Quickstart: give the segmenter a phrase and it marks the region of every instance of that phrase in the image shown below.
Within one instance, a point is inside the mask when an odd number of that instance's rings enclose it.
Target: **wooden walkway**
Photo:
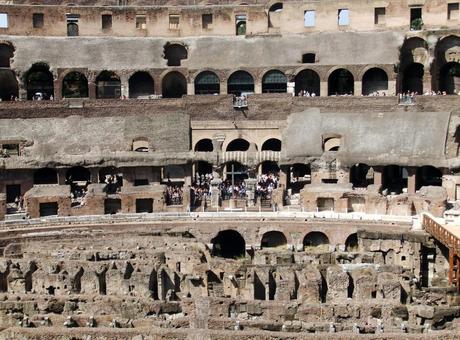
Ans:
[[[448,225],[444,225],[438,222],[432,217],[429,215],[424,213],[422,219],[422,224],[423,228],[437,240],[448,248],[449,252],[449,281],[451,285],[455,285],[458,291],[460,291],[460,226]]]

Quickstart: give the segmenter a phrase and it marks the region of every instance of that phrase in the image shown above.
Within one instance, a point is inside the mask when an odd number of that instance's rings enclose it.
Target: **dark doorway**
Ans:
[[[152,78],[149,73],[145,72],[136,72],[130,77],[129,82],[129,98],[136,98],[149,96],[154,94],[154,82]]]
[[[195,79],[195,94],[199,95],[204,94],[220,94],[220,81],[218,77],[214,72],[208,71],[204,71],[197,75]]]
[[[69,72],[64,78],[62,84],[62,94],[63,98],[84,98],[88,97],[88,82],[86,77],[82,73],[78,72]]]
[[[43,168],[35,171],[34,176],[34,184],[57,184],[58,182],[58,178],[57,173],[55,169],[47,168]]]
[[[262,80],[262,93],[283,93],[287,92],[287,79],[284,73],[277,70],[267,71]]]
[[[370,68],[364,75],[362,81],[362,95],[369,95],[376,92],[384,91],[388,90],[388,77],[385,71],[379,68]]]
[[[153,199],[136,199],[136,213],[152,213],[153,211]]]
[[[410,92],[408,93],[414,92],[419,94],[423,94],[423,86],[424,66],[419,63],[412,63],[404,69],[403,78],[402,89],[403,93]]]
[[[27,100],[41,100],[39,99],[49,100],[51,96],[54,96],[54,81],[52,73],[49,70],[49,66],[43,63],[34,64],[28,72],[26,77],[27,95]]]
[[[104,213],[107,214],[115,214],[120,212],[121,210],[121,200],[119,199],[105,199],[104,204]]]
[[[58,203],[56,202],[50,202],[46,203],[40,203],[39,209],[40,211],[40,217],[50,216],[54,216],[58,215]]]
[[[8,69],[0,69],[0,97],[2,101],[6,101],[15,100],[18,98],[18,82],[15,74],[12,70]]]
[[[162,85],[162,94],[163,98],[181,98],[182,96],[187,94],[187,82],[185,77],[179,72],[174,71],[169,73],[163,78]]]
[[[233,94],[237,96],[241,96],[243,94],[254,93],[254,81],[252,76],[248,72],[244,71],[235,71],[229,78],[227,84],[227,90],[228,94]]]
[[[328,95],[354,95],[354,78],[352,74],[348,70],[344,69],[338,69],[333,71],[329,77],[328,82]]]
[[[312,94],[319,96],[320,94],[320,80],[319,76],[315,71],[306,69],[298,73],[295,77],[295,93],[297,96],[302,95],[307,92],[311,95]]]
[[[112,98],[121,98],[121,83],[119,77],[115,73],[108,71],[102,71],[96,79],[96,97],[101,99]]]
[[[210,241],[213,245],[213,250],[212,252],[213,256],[217,256],[227,258],[233,258],[233,259],[245,256],[245,242],[243,237],[237,231],[231,230],[225,230],[219,232],[217,236]]]
[[[460,63],[455,62],[451,62],[446,64],[441,68],[440,72],[440,76],[439,83],[440,91],[444,91],[448,94],[456,94],[460,93]]]

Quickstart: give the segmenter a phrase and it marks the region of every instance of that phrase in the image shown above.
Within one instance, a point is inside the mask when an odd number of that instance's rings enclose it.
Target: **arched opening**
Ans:
[[[402,192],[404,188],[407,188],[408,173],[406,169],[402,167],[395,165],[390,165],[384,167],[382,179],[382,186],[383,190],[387,190],[389,194],[398,194]]]
[[[261,242],[261,247],[264,248],[271,248],[284,247],[287,245],[287,241],[286,237],[283,232],[277,231],[270,231],[263,234]]]
[[[104,167],[99,170],[99,183],[105,183],[106,185],[104,191],[109,194],[114,194],[120,191],[123,184],[123,175],[121,171],[115,167],[112,166],[108,167]]]
[[[13,70],[7,69],[0,69],[0,97],[2,101],[15,101],[18,97],[18,82],[15,74]]]
[[[14,48],[12,45],[3,43],[1,44],[0,45],[0,67],[3,68],[9,68],[10,66],[10,59],[13,58],[14,54]]]
[[[88,82],[86,77],[82,73],[74,71],[67,74],[64,78],[62,82],[62,94],[63,98],[84,98],[88,97]]]
[[[219,232],[216,237],[211,240],[212,245],[213,243],[212,255],[220,257],[234,259],[242,257],[245,257],[245,241],[241,234],[234,230],[225,230]]]
[[[47,168],[43,168],[36,170],[34,174],[34,184],[57,184],[58,182],[58,178],[57,173],[55,169]]]
[[[415,92],[413,93],[423,94],[423,86],[424,66],[419,63],[411,63],[405,68],[403,73],[402,88],[403,93],[410,92],[408,93]]]
[[[121,83],[119,78],[114,72],[106,71],[102,71],[96,79],[96,98],[121,98]]]
[[[287,79],[284,73],[277,70],[267,71],[263,77],[262,82],[262,93],[283,93],[287,92]]]
[[[345,251],[350,252],[357,252],[358,250],[358,238],[357,233],[353,233],[348,236],[345,242]]]
[[[370,95],[374,93],[377,93],[381,91],[388,91],[388,77],[385,71],[379,68],[371,68],[364,73],[362,81],[362,95]]]
[[[418,191],[421,187],[426,186],[442,186],[442,172],[438,169],[432,166],[423,166],[417,169],[416,178],[416,188]]]
[[[163,78],[162,85],[162,94],[163,98],[181,98],[182,96],[187,94],[187,82],[185,77],[179,72],[174,71],[169,73]]]
[[[212,152],[213,150],[213,144],[211,139],[201,139],[196,143],[195,148],[194,150],[197,152]]]
[[[44,63],[35,63],[27,73],[25,81],[27,89],[27,100],[48,100],[52,96],[54,96],[54,81],[52,73],[49,70],[49,66]]]
[[[350,170],[350,182],[352,183],[354,188],[366,188],[370,183],[371,185],[370,180],[368,177],[368,175],[370,168],[369,166],[365,164],[360,163],[352,166]]]
[[[244,71],[235,71],[229,78],[227,84],[227,90],[228,94],[232,94],[238,96],[244,95],[245,94],[254,93],[254,81],[252,76],[248,72]]]
[[[444,92],[444,91],[448,94],[460,94],[460,63],[456,62],[449,62],[442,67],[440,71],[439,90]]]
[[[259,197],[262,208],[263,207],[270,208],[272,207],[272,196],[273,190],[278,189],[279,179],[279,175],[280,169],[276,161],[265,161],[259,164],[259,175],[257,178],[257,184],[255,190],[255,197],[256,201]]]
[[[280,25],[280,15],[283,9],[283,3],[278,2],[270,6],[269,11],[268,22],[268,26],[272,28],[275,27],[279,27]]]
[[[334,152],[339,151],[341,143],[341,138],[339,137],[328,137],[330,138],[325,138],[323,142],[323,148],[325,152],[330,151]]]
[[[133,140],[132,149],[133,151],[138,152],[148,152],[150,148],[149,147],[149,143],[148,138],[144,137],[140,137]]]
[[[78,24],[74,22],[71,22],[67,24],[67,36],[78,36],[79,34],[79,29]]]
[[[303,244],[304,248],[310,248],[321,247],[322,249],[326,249],[329,244],[329,240],[327,236],[324,233],[315,231],[309,233],[305,236],[303,240]]]
[[[227,145],[226,152],[235,151],[247,151],[249,148],[250,144],[247,140],[240,138],[233,140]]]
[[[154,94],[154,82],[152,78],[149,73],[141,71],[135,73],[130,77],[129,82],[129,98],[138,98],[147,97]]]
[[[261,150],[264,151],[281,151],[281,141],[278,139],[274,138],[270,138],[263,143],[262,146]]]
[[[167,66],[181,66],[181,60],[183,59],[187,59],[188,55],[187,50],[184,45],[178,44],[173,44],[167,43],[164,47],[164,57],[167,61]]]
[[[314,70],[305,69],[298,73],[295,77],[295,92],[297,96],[304,96],[309,95],[320,96],[320,79],[318,74]]]
[[[328,96],[335,95],[354,95],[354,78],[350,71],[342,68],[336,70],[331,73],[328,79]]]
[[[220,94],[220,80],[218,76],[214,72],[208,71],[200,72],[195,79],[195,95],[210,94]]]

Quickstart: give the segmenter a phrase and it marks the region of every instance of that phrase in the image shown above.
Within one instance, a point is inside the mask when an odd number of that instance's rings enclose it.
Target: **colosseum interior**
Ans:
[[[243,0],[0,0],[0,339],[119,340],[181,339],[186,340],[281,339],[459,339],[460,333],[460,13],[458,0]]]

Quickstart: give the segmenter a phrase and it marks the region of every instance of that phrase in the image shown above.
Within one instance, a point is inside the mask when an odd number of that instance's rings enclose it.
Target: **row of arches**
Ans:
[[[46,64],[35,64],[26,75],[27,98],[31,100],[39,92],[44,99],[49,99],[54,93],[54,83],[53,76]],[[71,71],[62,79],[62,98],[84,98],[89,96],[88,80],[83,73],[76,71]],[[328,79],[328,95],[349,95],[355,94],[353,73],[341,67],[332,72]],[[120,98],[122,94],[120,78],[112,71],[103,71],[96,77],[96,98]],[[154,80],[148,72],[140,71],[135,73],[130,77],[128,82],[130,98],[138,98],[147,97],[155,94]],[[367,95],[377,92],[389,90],[388,75],[384,70],[379,68],[371,68],[364,73],[362,80],[362,94]],[[173,70],[162,79],[162,97],[167,98],[179,98],[187,94],[187,80],[183,74]],[[311,94],[322,95],[319,74],[313,70],[305,68],[294,77],[295,86],[294,90],[297,95],[307,92]],[[402,92],[423,92],[423,86],[424,66],[419,63],[413,63],[404,68],[402,79]],[[221,94],[221,82],[217,74],[211,71],[203,71],[196,76],[194,82],[194,95]],[[237,95],[254,92],[255,84],[253,76],[245,71],[236,71],[229,78],[227,82],[227,93]],[[280,70],[270,70],[262,77],[262,93],[283,93],[287,92],[288,77]],[[455,62],[445,64],[440,73],[440,89],[448,94],[455,93],[457,79],[460,75],[460,65]],[[17,96],[18,84],[14,74],[11,70],[0,74],[1,83],[0,90],[2,100],[8,100],[13,95]]]
[[[241,138],[237,138],[228,143],[226,147],[225,151],[229,152],[234,151],[248,151],[250,146],[250,142],[245,139]],[[277,152],[281,151],[281,140],[274,138],[269,138],[262,143],[261,147],[261,151],[277,151]],[[199,152],[210,152],[214,151],[214,147],[211,139],[205,138],[200,140],[195,144],[194,151]],[[256,147],[257,150],[257,144]]]
[[[212,254],[214,256],[237,259],[245,256],[246,248],[246,243],[243,236],[237,231],[232,229],[228,229],[219,232],[211,241],[213,245]],[[328,236],[324,233],[319,231],[313,231],[306,234],[303,239],[302,243],[305,250],[311,250],[314,248],[321,247],[321,250],[327,251],[330,243]],[[287,246],[287,238],[283,232],[279,231],[268,231],[263,234],[261,240],[261,249],[274,248],[283,248]],[[345,242],[345,250],[350,252],[358,250],[358,237],[356,233],[352,233],[347,238]]]

